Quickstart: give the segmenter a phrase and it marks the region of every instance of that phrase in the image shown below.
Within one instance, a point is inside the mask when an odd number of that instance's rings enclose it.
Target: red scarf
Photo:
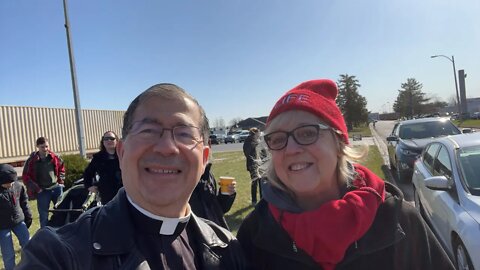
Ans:
[[[269,209],[275,218],[288,233],[293,240],[297,247],[303,250],[313,258],[324,270],[333,269],[342,260],[348,247],[363,236],[372,224],[379,206],[384,201],[385,195],[385,186],[384,181],[366,168],[360,165],[354,165],[358,176],[352,183],[357,189],[348,192],[340,199],[327,202],[323,204],[315,210],[301,213],[294,213],[282,211],[269,202]]]

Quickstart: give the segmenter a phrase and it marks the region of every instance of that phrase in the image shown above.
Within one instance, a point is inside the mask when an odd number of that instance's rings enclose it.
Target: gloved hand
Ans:
[[[30,229],[30,227],[32,223],[32,219],[25,219],[24,221],[28,229],[29,227]]]

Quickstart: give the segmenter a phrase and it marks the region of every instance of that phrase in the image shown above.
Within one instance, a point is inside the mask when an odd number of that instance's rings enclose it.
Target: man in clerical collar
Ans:
[[[197,217],[191,212],[188,202],[190,196],[204,170],[210,149],[208,145],[209,127],[205,112],[195,99],[178,86],[171,84],[159,84],[151,87],[134,99],[125,113],[121,139],[117,147],[124,188],[120,189],[115,198],[104,206],[87,211],[78,220],[55,231],[47,227],[38,231],[24,250],[18,269],[196,269],[245,269],[245,264],[243,254],[237,241],[230,232],[211,222]]]

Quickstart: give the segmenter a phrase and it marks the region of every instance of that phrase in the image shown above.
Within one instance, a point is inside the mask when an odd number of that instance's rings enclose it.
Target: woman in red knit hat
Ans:
[[[336,83],[325,79],[304,82],[286,93],[277,101],[268,118],[264,138],[272,156],[267,165],[267,173],[263,182],[263,199],[241,225],[237,236],[251,264],[252,269],[430,269],[455,269],[439,243],[414,207],[404,202],[402,193],[397,187],[385,182],[366,168],[353,162],[362,156],[349,146],[347,129],[341,112],[335,102],[338,91]]]

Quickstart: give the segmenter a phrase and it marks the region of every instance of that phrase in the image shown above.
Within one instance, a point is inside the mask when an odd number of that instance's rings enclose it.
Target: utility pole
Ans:
[[[73,92],[75,107],[75,115],[77,131],[77,136],[79,147],[80,155],[85,158],[86,158],[85,138],[83,125],[83,121],[79,95],[78,91],[75,64],[73,53],[72,44],[70,36],[70,26],[68,17],[67,6],[67,0],[63,0],[64,13],[65,19],[65,26],[66,30],[68,51],[69,55],[70,67],[72,83]]]
[[[466,75],[463,69],[458,71],[459,88],[460,94],[461,106],[462,116],[463,116],[467,115],[468,111],[468,106],[466,98],[466,90],[465,81]]]

